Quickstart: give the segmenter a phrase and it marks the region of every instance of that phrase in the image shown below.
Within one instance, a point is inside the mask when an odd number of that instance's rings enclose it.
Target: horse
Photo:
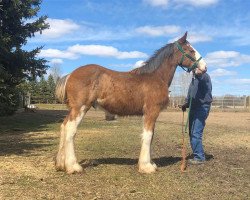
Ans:
[[[79,124],[89,109],[93,106],[97,106],[109,113],[121,116],[130,116],[132,115],[143,116],[143,131],[141,139],[141,149],[139,157],[138,165],[140,173],[152,173],[156,171],[157,167],[155,163],[151,160],[151,145],[154,132],[155,124],[160,112],[169,102],[169,88],[177,67],[178,66],[184,67],[189,70],[193,70],[197,74],[204,73],[207,69],[206,64],[198,52],[191,45],[187,40],[187,31],[182,37],[175,42],[167,44],[155,52],[155,54],[148,59],[144,65],[131,71],[125,72],[119,72],[108,69],[98,65],[92,64],[86,65],[78,68],[68,75],[61,78],[58,83],[56,89],[56,95],[59,100],[66,103],[69,108],[69,113],[61,124],[59,149],[55,160],[55,166],[57,170],[65,171],[69,174],[83,171],[82,167],[77,161],[74,146],[74,140],[77,130]]]

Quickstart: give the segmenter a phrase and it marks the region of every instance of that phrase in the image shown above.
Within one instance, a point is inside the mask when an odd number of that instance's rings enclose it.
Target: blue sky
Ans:
[[[119,71],[129,71],[139,63],[146,60],[150,56],[158,49],[164,45],[178,38],[188,31],[188,40],[200,53],[204,58],[208,64],[208,72],[212,78],[214,95],[223,95],[227,94],[240,95],[250,95],[250,1],[246,0],[125,0],[44,0],[41,6],[40,15],[47,15],[51,28],[47,30],[28,41],[26,48],[31,49],[39,45],[45,45],[39,56],[43,57],[50,61],[51,66],[56,64],[60,66],[63,74],[69,73],[78,67],[86,64],[95,63]],[[177,73],[181,73],[181,69],[178,68]]]

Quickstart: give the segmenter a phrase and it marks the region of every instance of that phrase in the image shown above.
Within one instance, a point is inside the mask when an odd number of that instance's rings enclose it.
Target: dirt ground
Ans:
[[[250,199],[250,158],[250,113],[230,112],[211,112],[209,116],[204,134],[204,145],[208,160],[204,165],[196,166],[189,166],[185,173],[180,173],[181,149],[181,127],[182,113],[175,111],[165,111],[161,113],[156,125],[156,133],[153,143],[153,159],[158,166],[158,172],[149,175],[137,173],[137,164],[140,147],[140,135],[142,131],[142,121],[140,117],[117,118],[117,120],[109,122],[105,121],[103,112],[90,110],[81,124],[76,139],[76,149],[78,160],[85,169],[84,173],[69,175],[55,170],[53,160],[57,150],[59,140],[58,136],[60,124],[67,112],[62,110],[45,110],[41,109],[34,113],[19,113],[13,116],[0,118],[0,199],[84,199],[88,200],[101,199],[107,200],[122,199],[210,199],[216,200],[221,199]],[[188,143],[188,153],[192,152]]]

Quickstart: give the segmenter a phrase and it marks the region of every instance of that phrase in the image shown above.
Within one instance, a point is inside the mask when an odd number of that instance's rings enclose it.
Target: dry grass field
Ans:
[[[0,199],[84,199],[88,200],[101,199],[107,200],[124,199],[174,199],[212,199],[216,200],[225,199],[241,200],[250,198],[250,113],[230,112],[211,112],[209,117],[204,135],[204,144],[208,159],[205,165],[199,166],[189,166],[185,173],[180,173],[181,147],[181,125],[182,113],[175,111],[165,111],[161,113],[156,125],[156,133],[153,144],[153,159],[159,167],[157,173],[148,175],[137,173],[137,161],[140,149],[140,135],[142,131],[142,121],[140,117],[133,117],[119,118],[115,121],[108,122],[104,120],[104,113],[100,111],[90,110],[80,126],[76,139],[76,148],[78,160],[85,169],[85,173],[68,175],[63,172],[56,172],[53,159],[56,153],[59,140],[58,136],[60,123],[66,114],[66,110],[55,110],[63,106],[55,106],[45,107],[40,105],[36,113],[19,113],[13,116],[0,118]],[[188,144],[188,152],[191,152]]]

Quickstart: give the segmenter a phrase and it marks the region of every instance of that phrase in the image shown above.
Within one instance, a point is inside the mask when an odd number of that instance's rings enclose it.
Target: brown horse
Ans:
[[[151,144],[156,120],[160,112],[167,104],[169,100],[168,90],[174,75],[177,66],[179,65],[195,71],[195,73],[204,73],[206,70],[206,62],[201,58],[199,53],[194,49],[186,39],[187,33],[175,43],[168,44],[160,49],[147,61],[145,65],[129,72],[119,72],[107,69],[101,66],[92,64],[80,67],[75,70],[70,74],[62,78],[57,85],[56,93],[58,98],[62,101],[66,100],[67,106],[71,109],[61,126],[59,150],[56,159],[56,170],[64,170],[68,173],[80,172],[84,169],[78,164],[75,154],[74,145],[74,138],[79,124],[86,113],[92,106],[98,106],[112,114],[115,114],[120,116],[137,115],[143,116],[144,126],[142,137],[142,145],[138,163],[139,167],[139,172],[144,173],[151,173],[156,171],[157,165],[151,161]]]

